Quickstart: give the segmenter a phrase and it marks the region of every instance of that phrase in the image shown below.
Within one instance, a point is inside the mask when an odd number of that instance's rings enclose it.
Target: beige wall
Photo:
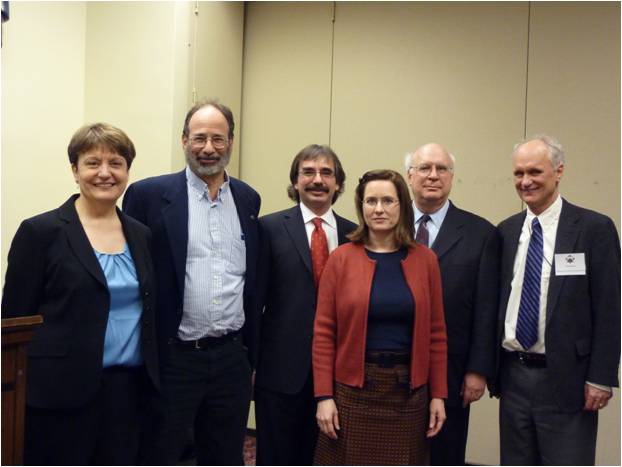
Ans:
[[[23,219],[54,208],[64,202],[76,190],[67,157],[66,150],[71,134],[84,122],[84,69],[86,17],[85,2],[27,3],[10,2],[11,20],[3,25],[2,64],[2,140],[1,171],[2,276],[3,281],[6,268],[6,256],[12,237]]]
[[[620,50],[619,5],[615,3],[441,2],[332,2],[294,3],[252,2],[247,5],[242,116],[245,130],[242,140],[242,177],[263,195],[263,215],[292,205],[285,194],[290,162],[298,150],[311,142],[332,144],[348,173],[347,190],[334,208],[354,220],[353,189],[362,172],[375,168],[392,168],[403,172],[403,154],[430,140],[443,143],[458,157],[452,198],[459,206],[474,211],[496,223],[522,208],[513,188],[509,155],[515,141],[540,130],[558,136],[566,147],[568,157],[562,191],[571,201],[608,214],[620,227]],[[488,464],[499,463],[497,401],[487,398],[473,406],[467,461]],[[602,413],[596,461],[600,464],[620,464],[620,410],[617,390],[612,406]]]

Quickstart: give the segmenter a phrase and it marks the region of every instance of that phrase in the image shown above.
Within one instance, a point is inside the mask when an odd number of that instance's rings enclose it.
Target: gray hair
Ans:
[[[537,134],[529,138],[525,139],[516,144],[513,149],[512,155],[524,144],[531,141],[538,140],[545,144],[549,152],[549,157],[554,168],[557,168],[561,165],[565,164],[565,152],[560,142],[555,138],[546,134]]]
[[[407,152],[404,158],[404,164],[406,172],[408,173],[408,172],[412,166],[412,159],[415,155],[416,151],[412,152]],[[447,152],[452,162],[452,165],[455,165],[456,160],[455,156],[451,153]]]

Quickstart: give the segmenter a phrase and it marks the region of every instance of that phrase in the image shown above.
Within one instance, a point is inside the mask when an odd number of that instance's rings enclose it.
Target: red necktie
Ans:
[[[316,288],[319,286],[319,281],[329,255],[328,244],[326,235],[322,227],[322,219],[317,217],[313,219],[313,221],[315,228],[311,236],[311,255],[314,281]]]

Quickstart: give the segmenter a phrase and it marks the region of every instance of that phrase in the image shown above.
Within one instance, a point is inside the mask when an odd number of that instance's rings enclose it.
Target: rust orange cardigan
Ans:
[[[356,387],[363,387],[366,338],[370,295],[376,262],[368,257],[362,244],[349,243],[339,247],[331,254],[321,277],[318,295],[312,352],[315,396],[332,396],[334,381]],[[428,383],[430,398],[447,398],[447,350],[440,273],[436,255],[430,250],[421,246],[410,247],[407,257],[402,262],[402,268],[416,305],[411,355],[410,384],[413,389]]]

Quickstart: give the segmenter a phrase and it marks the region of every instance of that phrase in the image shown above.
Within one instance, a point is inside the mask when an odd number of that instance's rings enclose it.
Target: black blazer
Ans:
[[[554,261],[547,296],[545,339],[547,365],[556,393],[556,400],[561,411],[570,412],[580,410],[584,405],[584,385],[586,381],[607,386],[618,386],[618,368],[620,356],[620,246],[618,234],[612,220],[601,214],[575,206],[564,200],[558,226],[554,253],[585,253],[586,275],[556,276]],[[511,289],[514,262],[526,210],[503,221],[498,227],[502,244],[501,285],[497,332],[497,362],[499,362],[507,306]],[[493,394],[503,396],[503,390],[497,379],[492,389]]]
[[[160,348],[160,356],[163,361],[167,358],[169,345],[177,334],[183,312],[183,302],[188,241],[188,198],[186,174],[184,169],[177,173],[148,178],[137,182],[129,186],[123,200],[123,211],[150,227],[153,236],[152,249],[152,259],[155,266],[158,290],[157,319]],[[254,367],[258,337],[258,319],[259,311],[256,298],[256,271],[259,247],[258,216],[260,205],[260,198],[257,192],[245,183],[229,176],[231,190],[246,243],[246,273],[243,295],[245,322],[242,331],[250,362]]]
[[[261,254],[260,295],[264,310],[262,317],[259,356],[255,384],[260,387],[287,394],[295,394],[301,390],[311,371],[311,346],[316,303],[316,291],[313,278],[309,244],[300,208],[298,205],[289,209],[264,216],[260,220]],[[345,235],[356,228],[356,224],[336,215],[339,245],[347,242]]]
[[[438,257],[443,287],[443,299],[448,342],[448,404],[457,405],[462,403],[460,392],[465,372],[475,372],[489,378],[494,375],[494,342],[497,306],[498,306],[498,266],[499,242],[495,227],[489,222],[481,217],[458,208],[451,202],[448,211],[433,245],[431,247]]]
[[[28,346],[27,403],[32,406],[51,409],[80,407],[92,400],[99,388],[102,370],[104,342],[110,304],[110,297],[105,277],[76,212],[74,203],[79,195],[74,195],[60,207],[23,221],[12,242],[8,257],[8,264],[2,300],[2,318],[42,314],[44,322],[36,331],[33,339]],[[143,305],[141,324],[141,349],[146,369],[154,388],[159,386],[157,353],[155,343],[153,270],[149,254],[149,230],[143,225],[117,210],[138,276]]]

